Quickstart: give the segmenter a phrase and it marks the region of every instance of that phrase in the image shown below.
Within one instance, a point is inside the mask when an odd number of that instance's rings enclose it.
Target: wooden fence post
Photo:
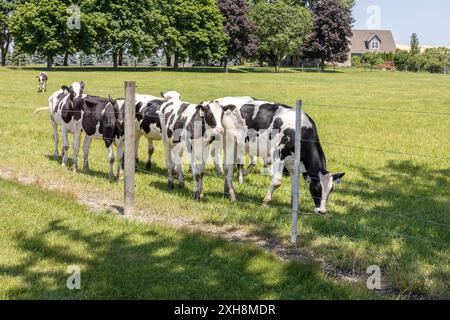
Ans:
[[[298,100],[296,104],[296,119],[295,142],[295,153],[294,170],[294,174],[292,178],[292,204],[293,212],[291,232],[291,243],[294,244],[297,242],[298,236],[298,232],[297,228],[298,222],[299,200],[300,192],[300,175],[301,153],[301,138],[302,140],[301,131],[301,123],[302,105],[302,101]]]
[[[135,81],[125,81],[125,143],[124,166],[124,214],[129,215],[133,213],[135,204],[135,171],[136,157],[135,150],[136,146],[135,143],[135,103],[136,85]]]

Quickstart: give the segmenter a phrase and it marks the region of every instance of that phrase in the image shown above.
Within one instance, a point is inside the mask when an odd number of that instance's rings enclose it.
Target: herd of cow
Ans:
[[[148,156],[147,169],[150,170],[155,141],[161,139],[164,143],[165,159],[167,167],[169,188],[175,188],[174,175],[178,175],[178,185],[184,187],[184,176],[182,168],[182,159],[185,154],[189,160],[195,184],[195,199],[200,200],[203,193],[202,181],[207,159],[212,156],[217,173],[225,176],[225,193],[229,196],[231,201],[236,201],[236,194],[233,187],[234,168],[238,168],[240,183],[255,165],[258,157],[262,158],[266,172],[270,169],[272,182],[263,203],[265,207],[271,202],[274,191],[280,186],[285,172],[292,174],[294,170],[295,136],[295,109],[282,104],[260,100],[249,97],[227,97],[197,104],[183,102],[179,93],[172,91],[162,93],[160,97],[148,95],[136,95],[136,151],[142,136],[148,139]],[[85,133],[83,148],[84,156],[83,171],[89,172],[89,151],[92,139],[103,139],[107,150],[109,159],[109,179],[116,179],[114,172],[115,156],[113,150],[113,145],[117,146],[117,177],[120,176],[124,155],[124,99],[103,98],[85,94],[85,83],[76,82],[69,86],[63,86],[49,98],[49,106],[54,142],[54,157],[59,159],[59,126],[63,137],[62,166],[68,166],[69,133],[73,134],[73,170],[78,170],[78,156],[82,133]],[[328,199],[334,184],[342,178],[344,174],[331,174],[327,169],[325,155],[321,146],[315,123],[306,113],[302,113],[301,172],[308,183],[311,196],[315,205],[315,213],[325,214]],[[246,155],[250,156],[251,162],[247,170],[243,171]],[[35,113],[49,108],[38,108]]]

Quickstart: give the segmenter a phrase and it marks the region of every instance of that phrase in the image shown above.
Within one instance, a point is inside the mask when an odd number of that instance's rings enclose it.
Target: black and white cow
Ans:
[[[38,80],[38,92],[42,92],[40,93],[46,92],[47,88],[48,76],[48,74],[44,72],[42,72],[36,77]]]
[[[78,169],[78,157],[82,131],[86,134],[83,147],[84,155],[84,162],[83,171],[89,172],[89,150],[92,139],[102,139],[106,146],[109,158],[109,179],[114,180],[113,166],[115,158],[113,151],[112,144],[116,144],[119,162],[117,175],[120,176],[121,163],[123,159],[123,127],[124,115],[118,104],[110,98],[108,99],[83,94],[84,86],[84,82],[79,83],[73,83],[71,87],[65,86],[50,97],[49,101],[55,146],[54,157],[59,158],[58,147],[58,126],[61,126],[63,140],[62,165],[67,167],[68,159],[69,144],[68,133],[74,134],[73,145],[74,153],[72,169],[76,172]],[[42,108],[35,111],[35,113],[44,110]]]
[[[82,129],[82,125],[81,121],[82,115],[80,111],[76,111],[73,106],[73,101],[82,97],[84,89],[84,82],[74,82],[70,87],[64,86],[59,90],[52,94],[49,99],[49,107],[36,109],[35,114],[39,113],[40,111],[49,110],[53,132],[54,148],[54,158],[59,159],[59,141],[58,128],[60,125],[63,139],[62,158],[62,165],[67,167],[69,146],[69,140],[68,136],[69,132],[75,135],[73,145],[75,155],[78,151]],[[73,159],[76,163],[76,158]]]
[[[168,171],[168,184],[171,189],[174,187],[174,181],[173,172],[175,168],[178,174],[180,187],[184,187],[184,177],[182,169],[182,161],[183,153],[187,153],[190,163],[192,172],[195,182],[195,191],[194,200],[201,200],[203,187],[202,181],[205,165],[210,153],[211,145],[217,136],[223,135],[223,129],[221,119],[223,109],[219,106],[199,105],[187,103],[180,100],[170,100],[162,106],[160,114],[160,122],[162,127],[164,146],[165,144],[165,158]]]
[[[120,104],[111,98],[107,99],[94,96],[85,96],[79,103],[83,111],[82,128],[85,133],[85,138],[83,146],[84,158],[83,172],[89,172],[89,155],[90,145],[93,139],[103,140],[105,145],[109,160],[109,172],[108,176],[111,181],[116,178],[113,171],[115,159],[113,145],[117,146],[117,178],[120,178],[121,170],[124,158],[124,111]]]
[[[208,104],[211,108],[220,106],[223,110],[222,124],[225,130],[226,175],[225,186],[225,192],[230,195],[231,201],[236,201],[236,196],[232,182],[235,158],[240,159],[245,153],[254,157],[258,156],[272,163],[272,183],[262,205],[267,206],[271,202],[274,191],[279,188],[282,182],[284,167],[293,175],[294,167],[295,137],[295,109],[288,106],[276,103],[245,98],[222,98]],[[316,213],[324,214],[329,196],[333,189],[334,182],[341,179],[345,173],[331,174],[327,169],[325,154],[321,146],[315,122],[303,111],[302,116],[301,171],[304,177],[308,181],[311,196],[314,202]],[[235,155],[235,145],[237,150]]]

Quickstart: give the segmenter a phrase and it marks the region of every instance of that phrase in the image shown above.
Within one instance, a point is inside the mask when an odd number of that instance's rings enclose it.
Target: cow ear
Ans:
[[[200,104],[201,105],[199,105],[196,107],[200,114],[200,117],[203,117],[201,118],[205,117],[205,108],[204,106]]]
[[[69,87],[65,86],[62,86],[61,88],[64,92],[66,94],[70,94],[70,90]]]
[[[339,174],[334,174],[333,177],[333,182],[334,180],[336,184],[340,184],[342,181],[342,179],[345,175],[345,173],[337,173]]]

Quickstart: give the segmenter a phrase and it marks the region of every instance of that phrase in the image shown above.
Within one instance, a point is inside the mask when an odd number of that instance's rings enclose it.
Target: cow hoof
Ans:
[[[173,190],[175,186],[173,182],[171,180],[170,182],[169,180],[168,185],[169,190]]]
[[[178,183],[178,187],[181,189],[183,189],[185,186],[185,182],[183,181],[181,181]]]
[[[78,168],[76,166],[72,167],[72,169],[73,173],[77,173],[78,172]]]
[[[83,171],[84,174],[89,174],[90,173],[90,169],[88,168],[84,168]]]
[[[146,166],[146,170],[150,171],[152,166],[151,162],[147,162]]]
[[[200,192],[196,192],[194,196],[194,200],[196,201],[200,201],[201,199],[201,193]]]
[[[264,209],[269,209],[270,208],[268,204],[266,203],[264,203],[260,206]]]
[[[59,160],[59,156],[60,157],[58,153],[56,153],[53,155],[53,159],[55,160]]]
[[[116,178],[114,174],[109,174],[108,177],[109,181],[112,182],[116,181]]]

